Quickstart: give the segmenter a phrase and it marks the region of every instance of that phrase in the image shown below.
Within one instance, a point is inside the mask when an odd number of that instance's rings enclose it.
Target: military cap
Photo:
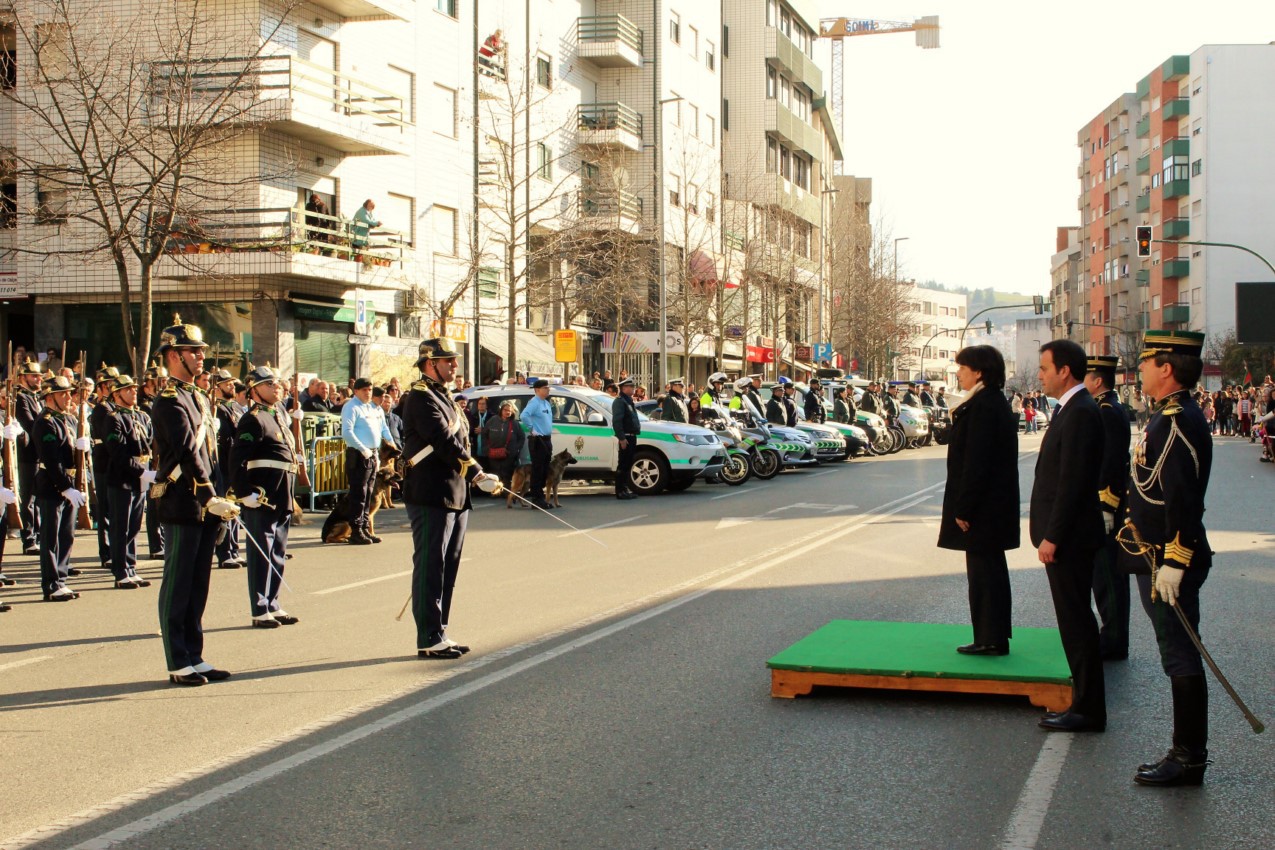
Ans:
[[[821,387],[822,383],[820,379],[816,377],[811,379],[808,385],[813,388],[816,387]]]
[[[616,385],[617,387],[630,386],[636,386],[636,380],[632,377],[626,377],[618,382]]]
[[[115,378],[115,383],[111,391],[112,394],[121,390],[137,386],[136,382],[131,376],[124,374]]]
[[[460,355],[454,350],[452,339],[444,337],[424,339],[419,345],[417,367],[427,360],[456,358]]]
[[[234,376],[225,368],[221,368],[211,375],[213,384],[217,385],[235,380]]]
[[[95,374],[96,379],[98,383],[105,381],[112,381],[120,377],[120,371],[115,367],[109,366],[103,362]]]
[[[278,378],[276,372],[268,365],[251,367],[244,379],[248,390],[262,384],[277,382]]]
[[[792,382],[787,376],[780,376],[777,381],[778,385],[786,385]]]
[[[203,338],[202,329],[196,325],[183,323],[179,315],[174,313],[172,325],[162,330],[160,336],[160,344],[158,349],[161,353],[174,348],[196,348],[203,349],[208,347]]]
[[[61,375],[51,375],[42,382],[39,394],[41,398],[53,393],[65,391],[72,391],[74,387],[71,380]]]
[[[20,367],[19,374],[22,375],[38,375],[42,374],[39,364],[31,359],[29,357],[24,364]]]
[[[1105,370],[1113,370],[1117,368],[1119,361],[1119,357],[1112,355],[1090,355],[1087,359],[1087,368],[1090,370],[1100,369]]]
[[[1139,357],[1140,361],[1162,354],[1177,354],[1200,357],[1206,335],[1201,332],[1170,330],[1149,330],[1145,333],[1143,349]]]
[[[550,382],[545,379],[537,379],[531,385],[533,390],[548,387],[550,386]]]
[[[150,380],[165,379],[169,377],[166,368],[158,365],[156,361],[152,360],[149,367],[143,374],[144,380]]]

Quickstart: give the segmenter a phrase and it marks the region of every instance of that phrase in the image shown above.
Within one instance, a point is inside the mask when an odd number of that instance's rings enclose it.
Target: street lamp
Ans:
[[[896,284],[898,283],[898,266],[897,262],[898,252],[898,243],[909,239],[910,237],[897,237],[893,241],[893,277]]]
[[[655,392],[661,392],[667,378],[667,308],[665,263],[666,241],[664,218],[664,196],[662,166],[662,138],[663,108],[665,104],[682,100],[681,95],[660,99],[658,87],[656,87],[654,140],[653,138],[654,179],[656,210],[656,224],[658,232],[658,259],[657,272],[658,276],[659,324],[659,366],[656,377]]]
[[[825,214],[827,202],[822,196],[835,194],[840,191],[835,188],[825,188],[821,190],[819,252],[818,305],[818,342],[822,344],[827,341],[824,338],[824,304],[825,298],[824,294],[825,274]],[[815,367],[819,367],[816,359]]]

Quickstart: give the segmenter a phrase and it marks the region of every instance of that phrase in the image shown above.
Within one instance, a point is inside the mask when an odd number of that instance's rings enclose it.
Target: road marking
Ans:
[[[1014,808],[1005,840],[1000,844],[1001,850],[1034,850],[1072,741],[1075,734],[1049,733]]]
[[[413,570],[406,571],[378,577],[344,585],[328,588],[313,592],[312,595],[324,595],[365,586],[389,580],[400,578],[411,575]]]
[[[649,516],[642,513],[642,515],[635,515],[611,522],[603,524],[586,529],[568,532],[558,535],[559,538],[563,538],[620,525]]]
[[[675,609],[805,554],[929,499],[931,492],[945,485],[941,482],[887,503],[859,518],[847,518],[828,530],[815,531],[739,561],[526,642],[497,651],[430,676],[425,681],[347,709],[247,749],[149,785],[1,843],[6,850],[29,846],[207,775],[352,718],[421,689],[444,682],[624,614],[630,616],[437,695],[253,771],[74,846],[73,850],[103,850],[129,841],[245,790],[387,729],[393,728],[514,676]],[[654,601],[724,576],[714,583],[650,608]]]
[[[768,516],[751,516],[747,517],[723,517],[717,524],[714,530],[722,530],[736,527],[756,521],[771,521],[779,518]]]
[[[805,476],[808,478],[811,477],[818,477],[836,472],[838,470],[832,469],[827,470]]]
[[[731,497],[744,493],[752,492],[759,488],[737,488],[732,491],[712,497],[709,499],[713,501]]]
[[[0,671],[9,670],[51,659],[53,656],[37,656],[31,658],[0,664]]]

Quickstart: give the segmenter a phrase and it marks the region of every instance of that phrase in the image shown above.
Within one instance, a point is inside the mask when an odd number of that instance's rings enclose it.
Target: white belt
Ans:
[[[409,468],[413,467],[422,461],[434,452],[434,447],[431,445],[425,447],[408,460],[407,464]]]
[[[251,470],[263,468],[276,469],[296,474],[298,470],[297,464],[294,462],[261,459],[263,460],[249,460],[246,465],[247,470]]]

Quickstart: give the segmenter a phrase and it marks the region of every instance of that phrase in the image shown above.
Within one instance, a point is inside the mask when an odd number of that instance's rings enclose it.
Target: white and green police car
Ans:
[[[698,426],[650,420],[640,413],[642,427],[629,487],[641,495],[655,495],[667,489],[675,492],[687,489],[699,478],[711,476],[720,471],[725,460],[725,448],[713,431]],[[553,411],[553,452],[569,450],[578,462],[567,467],[564,478],[614,481],[618,458],[618,445],[611,427],[611,396],[582,386],[552,385],[548,399]],[[501,403],[506,400],[514,401],[519,415],[534,394],[530,387],[523,385],[471,387],[461,393],[468,410],[475,410],[478,397],[486,398],[489,411],[496,416]]]

